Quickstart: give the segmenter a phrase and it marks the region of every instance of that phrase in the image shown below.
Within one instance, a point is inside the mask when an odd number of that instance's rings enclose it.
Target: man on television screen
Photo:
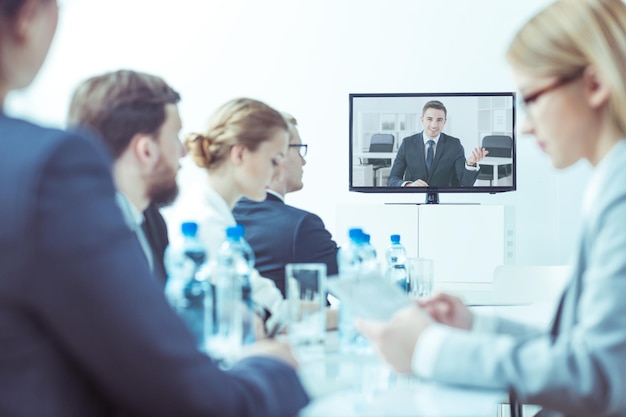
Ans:
[[[466,160],[463,146],[459,139],[441,132],[447,120],[447,109],[441,101],[431,100],[424,105],[422,112],[421,121],[424,127],[422,132],[405,138],[400,146],[388,179],[388,186],[401,187],[472,187],[478,175],[478,163],[489,153],[483,148],[476,148],[472,151],[472,155]]]

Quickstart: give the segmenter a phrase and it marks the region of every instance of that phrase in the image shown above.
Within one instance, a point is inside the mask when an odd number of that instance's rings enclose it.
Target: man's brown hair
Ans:
[[[174,90],[161,78],[153,75],[127,70],[120,70],[89,78],[79,85],[74,94],[70,106],[68,118],[68,126],[75,126],[86,127],[99,134],[112,153],[115,158],[119,157],[127,147],[134,135],[140,133],[149,134],[157,136],[160,128],[165,120],[165,105],[179,103],[180,95]]]

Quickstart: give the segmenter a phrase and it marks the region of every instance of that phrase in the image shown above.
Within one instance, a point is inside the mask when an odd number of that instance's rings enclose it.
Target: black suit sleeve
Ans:
[[[470,187],[473,186],[477,178],[478,174],[478,170],[475,171],[466,169],[466,160],[463,146],[459,143],[455,151],[455,166],[456,180],[459,182],[451,185],[466,187]]]
[[[338,273],[337,260],[337,254],[338,248],[331,235],[325,227],[320,217],[311,213],[307,213],[302,219],[297,228],[295,246],[294,250],[296,262],[326,263],[327,267],[327,275],[334,275]]]
[[[195,348],[191,335],[167,304],[161,288],[152,278],[138,243],[125,225],[114,199],[114,190],[108,167],[91,142],[82,138],[70,138],[62,143],[49,158],[41,177],[36,207],[35,254],[41,267],[33,271],[24,283],[24,300],[35,318],[71,363],[82,371],[98,390],[126,415],[172,416],[292,416],[308,401],[294,371],[277,360],[257,358],[244,361],[229,372],[223,372]]]

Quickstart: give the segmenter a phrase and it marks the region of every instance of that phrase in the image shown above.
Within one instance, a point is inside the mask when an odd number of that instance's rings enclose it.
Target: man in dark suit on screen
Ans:
[[[266,201],[254,202],[248,199],[241,199],[232,211],[236,221],[245,226],[245,237],[255,252],[257,269],[263,276],[274,280],[278,288],[285,294],[285,264],[290,263],[326,263],[328,276],[337,274],[337,245],[332,239],[331,235],[326,229],[320,217],[310,212],[285,204],[285,194],[303,189],[302,177],[307,145],[303,144],[296,127],[297,122],[294,117],[284,113],[290,128],[290,137],[288,153],[284,161],[280,176],[274,178],[268,188]]]
[[[472,151],[472,155],[466,160],[463,147],[459,139],[441,132],[447,120],[447,110],[441,101],[431,100],[424,105],[421,118],[424,128],[422,132],[405,138],[399,148],[388,178],[388,186],[397,187],[472,187],[477,177],[479,168],[478,164],[489,152],[482,148],[476,148]]]

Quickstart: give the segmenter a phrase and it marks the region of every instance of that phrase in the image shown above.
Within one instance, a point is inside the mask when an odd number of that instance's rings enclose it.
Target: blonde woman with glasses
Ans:
[[[435,381],[467,386],[507,390],[522,403],[538,404],[543,407],[542,416],[626,416],[626,246],[626,5],[620,0],[561,0],[552,3],[522,27],[511,42],[507,56],[526,109],[521,132],[533,136],[556,168],[563,169],[585,159],[593,168],[584,196],[581,230],[572,273],[549,331],[545,332],[506,319],[473,315],[457,297],[441,295],[422,305],[402,310],[388,323],[359,322],[359,327],[395,369],[402,372],[412,372]]]

